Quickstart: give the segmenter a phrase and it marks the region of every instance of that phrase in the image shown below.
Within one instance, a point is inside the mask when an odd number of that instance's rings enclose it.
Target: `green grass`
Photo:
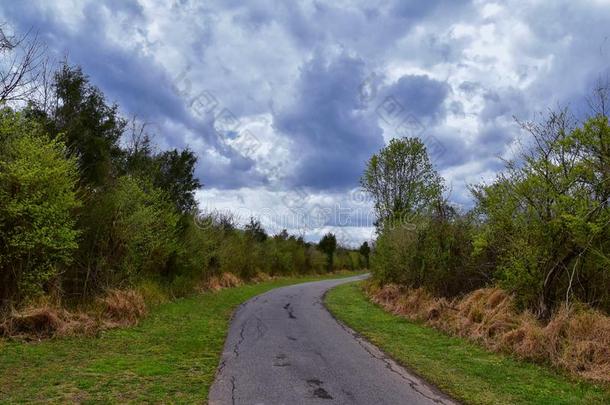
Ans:
[[[334,315],[402,364],[453,397],[466,403],[479,404],[610,404],[610,392],[609,388],[574,380],[549,368],[520,361],[510,356],[490,352],[461,338],[448,336],[431,328],[388,313],[368,300],[358,284],[352,283],[333,288],[327,295],[325,303]]]
[[[324,278],[338,278],[336,274],[321,277],[289,278],[224,290],[217,293],[208,293],[160,305],[136,327],[107,331],[97,338],[69,338],[30,343],[0,341],[0,403],[48,402],[55,403],[77,402],[82,403],[140,403],[144,402],[165,403],[204,403],[214,378],[233,309],[239,304],[256,295],[280,286]]]

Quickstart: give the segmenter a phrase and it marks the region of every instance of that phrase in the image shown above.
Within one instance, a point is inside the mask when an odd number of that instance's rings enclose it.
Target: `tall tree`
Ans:
[[[325,253],[327,257],[327,270],[328,272],[332,271],[333,267],[333,263],[334,253],[337,247],[337,243],[335,235],[329,232],[321,238],[320,242],[318,244],[318,249]]]
[[[251,216],[249,223],[245,225],[245,230],[246,234],[254,240],[258,242],[264,242],[268,237],[268,236],[259,220]]]
[[[195,191],[202,186],[198,179],[194,175],[195,165],[197,161],[197,157],[191,150],[187,149],[180,151],[175,149],[158,154],[155,158],[156,166],[156,170],[153,176],[153,181],[155,185],[165,191],[174,203],[178,211],[182,213],[190,212],[196,208]]]
[[[80,206],[75,190],[78,176],[76,160],[68,156],[65,145],[57,140],[51,140],[38,124],[21,114],[6,108],[0,111],[0,307],[10,303],[10,299],[19,299],[44,292],[66,266],[72,262],[79,234],[75,226],[73,211]]]
[[[378,153],[373,155],[367,164],[365,171],[361,179],[361,186],[372,195],[377,218],[377,226],[382,228],[387,221],[401,220],[408,216],[419,213],[429,208],[431,204],[440,198],[443,188],[442,178],[437,173],[429,159],[425,145],[417,138],[403,138],[399,139],[392,139],[389,144]]]
[[[359,249],[359,253],[364,257],[367,270],[369,268],[369,264],[370,248],[367,241],[366,241],[364,242],[363,242]]]
[[[85,184],[93,186],[100,186],[113,176],[113,169],[118,166],[117,161],[121,156],[121,151],[119,147],[119,140],[126,126],[126,122],[119,114],[117,105],[108,105],[101,91],[96,87],[90,84],[88,77],[84,75],[80,67],[74,67],[64,63],[56,74],[54,85],[57,100],[56,107],[52,113],[53,132],[57,134],[62,133],[68,145],[78,155],[81,174]]]

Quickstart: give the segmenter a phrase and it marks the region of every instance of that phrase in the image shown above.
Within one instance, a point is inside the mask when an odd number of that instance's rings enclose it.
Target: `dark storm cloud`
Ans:
[[[173,77],[158,65],[153,58],[137,49],[122,47],[108,40],[105,34],[104,20],[99,15],[108,12],[121,17],[135,28],[141,20],[141,9],[136,2],[115,2],[105,4],[89,4],[83,8],[81,26],[87,30],[72,31],[54,15],[35,7],[13,8],[4,12],[18,31],[24,32],[33,27],[50,46],[50,51],[60,60],[65,54],[69,62],[80,65],[95,85],[101,88],[110,102],[117,102],[126,115],[133,116],[148,124],[157,142],[168,147],[185,148],[189,146],[185,138],[185,132],[191,132],[213,147],[225,158],[208,168],[202,167],[202,161],[207,155],[205,151],[200,151],[200,162],[195,172],[206,185],[229,188],[260,184],[264,181],[254,170],[253,161],[235,151],[221,142],[214,128],[213,118],[205,114],[193,115],[188,109],[197,94],[180,81],[181,71]]]
[[[352,186],[356,184],[366,161],[371,154],[383,145],[382,131],[374,115],[366,110],[360,95],[360,86],[366,75],[365,64],[361,59],[342,54],[330,60],[317,53],[313,58],[302,67],[296,93],[296,100],[288,107],[279,111],[274,118],[274,123],[278,130],[290,138],[295,154],[299,156],[297,169],[290,181],[293,185],[325,189],[331,189]]]
[[[426,119],[433,121],[442,118],[445,112],[443,104],[447,96],[450,91],[450,87],[445,83],[432,79],[425,75],[405,75],[383,90],[386,97],[394,96],[407,113],[415,115],[420,120]]]
[[[519,132],[511,117],[527,120],[550,107],[567,104],[584,111],[584,96],[599,77],[607,75],[610,57],[609,4],[602,2],[528,2],[492,4],[466,1],[366,1],[340,2],[227,1],[156,3],[116,0],[75,3],[58,1],[54,2],[8,2],[0,8],[1,17],[22,33],[34,27],[57,57],[67,54],[70,62],[82,65],[85,72],[128,115],[136,114],[143,120],[156,123],[165,147],[192,147],[201,155],[197,173],[207,186],[229,190],[242,187],[269,186],[270,180],[261,169],[261,157],[236,151],[215,131],[215,113],[197,113],[189,105],[204,90],[211,89],[221,105],[241,120],[267,114],[278,136],[291,142],[289,160],[295,172],[284,172],[282,187],[303,187],[313,190],[342,190],[356,186],[366,160],[390,138],[401,135],[376,114],[376,108],[385,97],[392,96],[424,127],[422,135],[440,142],[444,151],[433,156],[438,168],[448,173],[458,173],[460,179],[499,169],[499,158]],[[371,103],[363,103],[360,85],[373,71],[380,72],[377,98]],[[189,65],[188,76],[179,77]],[[264,159],[276,159],[273,152]]]
[[[122,109],[130,115],[136,115],[145,121],[160,124],[167,120],[187,123],[188,126],[197,125],[190,118],[184,106],[184,102],[171,88],[172,79],[159,68],[151,57],[112,44],[104,35],[104,26],[100,14],[107,11],[117,15],[124,14],[125,20],[135,24],[140,17],[141,10],[135,2],[124,2],[116,1],[109,5],[91,4],[82,9],[83,18],[82,25],[88,29],[84,32],[80,30],[73,31],[55,16],[33,6],[10,9],[7,15],[19,31],[24,32],[31,28],[36,29],[57,59],[62,59],[65,54],[69,63],[79,64],[94,84],[102,89],[110,101],[116,101]],[[168,140],[170,144],[179,144],[183,141],[180,135],[174,133],[174,138]],[[173,135],[164,133],[165,137]]]

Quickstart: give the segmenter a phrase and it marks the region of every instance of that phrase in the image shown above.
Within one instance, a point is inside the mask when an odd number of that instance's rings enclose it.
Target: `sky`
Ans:
[[[124,114],[145,121],[159,149],[188,147],[199,156],[196,174],[204,185],[196,194],[202,210],[233,211],[241,222],[257,216],[271,234],[285,228],[312,241],[331,230],[344,245],[355,245],[375,237],[370,198],[358,186],[366,161],[393,138],[416,135],[423,140],[436,167],[446,181],[449,201],[467,210],[473,203],[467,185],[491,181],[513,155],[524,136],[515,120],[538,120],[547,110],[568,105],[577,115],[586,110],[586,98],[597,81],[608,78],[610,55],[610,0],[566,1],[417,1],[413,0],[369,1],[182,1],[124,0],[92,1],[58,0],[0,2],[0,19],[18,34],[33,29],[47,45],[50,56],[80,65],[89,77]]]

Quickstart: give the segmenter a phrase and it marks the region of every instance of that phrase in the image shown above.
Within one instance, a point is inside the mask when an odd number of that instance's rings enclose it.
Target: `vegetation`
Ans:
[[[610,124],[606,110],[608,88],[599,88],[591,102],[592,110],[582,123],[573,118],[567,110],[549,113],[542,122],[520,123],[525,133],[524,146],[492,183],[470,186],[476,204],[469,212],[462,212],[448,203],[443,195],[442,180],[428,161],[425,149],[417,139],[396,139],[370,160],[361,183],[372,195],[379,220],[377,224],[378,235],[371,259],[373,282],[369,291],[371,298],[393,312],[427,323],[446,332],[465,337],[496,351],[510,352],[523,359],[554,366],[589,379],[610,381],[609,335],[610,319],[607,314],[610,309],[610,188]]]
[[[320,250],[326,254],[327,258],[327,267],[328,271],[331,271],[333,267],[333,259],[334,255],[337,245],[336,237],[332,233],[328,233],[322,237],[318,246]]]
[[[378,217],[378,237],[371,263],[375,278],[380,284],[397,283],[414,288],[422,287],[439,296],[453,297],[487,285],[499,285],[516,296],[516,303],[521,309],[533,311],[540,320],[547,320],[558,307],[580,302],[606,311],[610,311],[610,206],[610,126],[606,109],[608,90],[602,87],[596,94],[589,117],[579,123],[565,110],[550,113],[541,123],[521,123],[526,134],[525,145],[515,159],[506,162],[506,168],[493,183],[470,186],[476,203],[472,210],[464,213],[447,203],[443,196],[442,180],[429,163],[424,146],[416,139],[393,140],[387,147],[372,157],[362,178],[363,187],[372,194]]]
[[[59,274],[61,266],[70,264],[77,245],[78,231],[71,213],[80,205],[75,190],[78,177],[76,160],[66,156],[66,145],[59,139],[51,140],[36,123],[26,119],[24,115],[3,109],[0,113],[0,270],[0,297],[18,300],[42,292]]]
[[[363,267],[368,269],[369,268],[369,264],[370,250],[371,250],[367,241],[366,241],[364,242],[363,242],[359,249],[359,252],[362,256],[365,262]]]
[[[325,303],[334,315],[401,363],[455,398],[466,403],[479,404],[601,404],[610,402],[610,391],[605,387],[574,380],[546,367],[518,361],[511,356],[489,352],[480,347],[461,338],[448,336],[431,328],[391,314],[371,303],[357,284],[346,284],[333,289],[327,294]]]
[[[374,154],[368,163],[361,180],[362,188],[370,193],[373,199],[379,227],[390,227],[394,223],[403,223],[414,215],[427,211],[430,206],[437,203],[443,190],[442,179],[434,169],[428,157],[425,145],[417,138],[403,138],[401,139],[393,139],[378,154]]]
[[[77,337],[42,341],[36,344],[0,341],[0,403],[43,402],[62,403],[83,402],[108,403],[143,402],[166,403],[205,403],[218,365],[232,312],[237,305],[258,294],[285,285],[337,276],[338,275],[284,278],[196,295],[159,305],[136,327],[106,331],[96,339]]]

